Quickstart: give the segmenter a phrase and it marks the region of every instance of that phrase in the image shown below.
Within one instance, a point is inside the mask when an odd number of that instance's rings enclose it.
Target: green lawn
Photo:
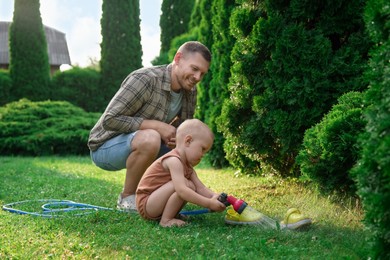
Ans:
[[[205,184],[215,191],[224,192],[245,200],[253,208],[277,220],[281,220],[288,208],[296,207],[313,219],[313,224],[309,229],[302,231],[288,231],[266,230],[258,226],[229,226],[224,223],[224,213],[209,213],[190,217],[190,224],[181,228],[162,228],[155,222],[145,221],[135,214],[128,214],[115,211],[102,211],[82,216],[71,216],[59,218],[43,218],[0,211],[0,259],[186,259],[367,259],[369,250],[366,241],[367,234],[361,222],[363,215],[360,205],[355,199],[337,196],[321,196],[313,186],[293,179],[285,180],[274,177],[265,178],[257,177],[236,176],[233,169],[215,170],[202,166],[196,170]],[[0,157],[0,201],[1,205],[19,201],[45,199],[64,199],[111,208],[115,207],[117,197],[122,188],[125,171],[109,172],[101,170],[92,164],[88,157],[41,157],[34,158],[12,157]],[[41,204],[33,202],[17,206],[21,209],[38,211]],[[193,205],[188,205],[186,209],[199,209]]]

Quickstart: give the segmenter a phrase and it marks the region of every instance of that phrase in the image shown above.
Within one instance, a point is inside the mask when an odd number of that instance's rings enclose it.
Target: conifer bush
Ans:
[[[91,129],[100,115],[99,113],[88,113],[81,109],[65,101],[49,101],[33,102],[25,99],[10,103],[0,108],[0,155],[29,155],[34,156],[38,155],[67,154],[88,154],[87,140]]]
[[[100,74],[97,70],[90,68],[83,68],[75,67],[71,69],[63,72],[57,72],[53,77],[51,83],[51,99],[60,101],[60,100],[69,102],[76,106],[80,107],[88,112],[103,112],[107,104],[104,100],[104,96],[99,89]]]
[[[235,38],[235,42],[231,55],[233,61],[229,86],[230,98],[225,100],[219,120],[221,129],[226,139],[225,148],[230,163],[240,165],[240,170],[245,173],[252,173],[264,164],[271,167],[284,176],[300,174],[294,161],[300,150],[305,131],[320,121],[343,94],[352,91],[364,91],[368,84],[363,76],[367,65],[368,53],[371,43],[365,32],[363,17],[364,0],[332,1],[322,3],[307,1],[245,1],[231,13],[230,29]],[[254,162],[251,164],[242,164],[244,157]],[[236,151],[243,156],[235,156]],[[253,164],[257,168],[249,168]]]
[[[0,106],[5,104],[9,102],[10,100],[10,92],[12,85],[12,81],[8,72],[9,71],[1,70],[0,71]]]
[[[329,113],[317,124],[306,131],[303,140],[303,149],[301,149],[296,159],[300,167],[302,174],[318,183],[320,188],[326,192],[335,191],[345,191],[355,195],[356,187],[352,177],[350,177],[349,172],[356,163],[360,154],[360,149],[357,141],[359,135],[363,133],[366,122],[362,116],[363,108],[363,94],[359,92],[349,92],[339,98],[339,103],[335,105]]]
[[[389,68],[390,54],[390,28],[389,24],[390,10],[389,2],[384,0],[369,0],[366,9],[366,24],[371,37],[376,44],[371,53],[370,67],[366,75],[370,83],[370,87],[365,96],[365,102],[369,108],[365,114],[364,114],[368,122],[366,128],[367,136],[362,136],[360,140],[363,148],[362,155],[356,167],[353,172],[358,184],[358,193],[362,199],[365,212],[365,217],[364,221],[372,235],[369,239],[372,251],[372,259],[390,259],[390,72]]]

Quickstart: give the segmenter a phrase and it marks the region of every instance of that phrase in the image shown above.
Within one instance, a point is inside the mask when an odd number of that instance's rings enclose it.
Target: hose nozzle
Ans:
[[[241,214],[247,206],[247,203],[244,201],[240,199],[238,199],[230,195],[228,195],[225,193],[221,193],[219,197],[218,198],[219,201],[223,203],[227,207],[231,205],[232,205],[234,210],[238,213]]]
[[[247,203],[244,201],[240,199],[238,199],[230,195],[228,196],[227,197],[227,201],[232,205],[234,209],[237,213],[241,214],[247,206]]]

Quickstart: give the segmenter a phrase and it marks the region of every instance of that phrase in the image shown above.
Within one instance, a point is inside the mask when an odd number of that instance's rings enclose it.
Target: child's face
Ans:
[[[209,135],[205,135],[201,136],[199,135],[195,135],[197,136],[188,136],[189,139],[186,142],[186,158],[188,163],[192,166],[196,166],[201,160],[204,155],[205,154],[209,151],[211,147],[213,142],[213,138]]]

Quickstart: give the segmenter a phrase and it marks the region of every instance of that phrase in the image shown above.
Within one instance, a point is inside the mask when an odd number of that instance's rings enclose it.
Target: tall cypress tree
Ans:
[[[128,74],[132,71],[142,67],[142,51],[140,29],[140,15],[139,0],[125,0],[117,1],[103,0],[101,26],[102,35],[100,69],[101,67],[101,90],[105,100],[109,101],[118,89],[121,83]]]
[[[40,5],[39,0],[15,0],[14,5],[14,10],[13,21],[10,28],[10,74],[12,81],[11,97],[15,100],[22,98],[27,98],[31,100],[43,100],[50,97],[49,90],[50,70],[48,58],[48,51],[46,39],[39,9]]]
[[[213,37],[211,23],[211,10],[212,0],[200,0],[199,5],[200,12],[201,18],[199,23],[197,32],[198,36],[197,35],[197,40],[201,42],[209,48],[211,48],[213,41]],[[205,115],[210,106],[209,101],[209,85],[212,78],[212,71],[210,70],[204,77],[197,87],[198,93],[197,99],[197,103],[200,104],[196,110],[195,117],[203,121],[207,120]]]
[[[222,134],[218,129],[217,118],[220,116],[222,107],[222,101],[229,97],[228,86],[230,75],[230,68],[232,64],[230,56],[235,40],[230,32],[229,25],[231,13],[235,6],[235,0],[217,0],[212,2],[212,6],[211,11],[213,43],[211,49],[213,58],[210,69],[212,73],[212,78],[209,85],[208,94],[209,98],[207,111],[205,111],[205,120],[214,133],[215,137],[213,146],[207,155],[207,158],[214,167],[222,167],[227,165],[226,155],[223,149],[223,144],[225,140]]]
[[[161,45],[160,52],[159,56],[154,59],[152,63],[156,65],[161,64],[165,64],[171,62],[168,56],[168,52],[171,46],[171,42],[175,37],[187,32],[192,10],[194,6],[195,0],[184,0],[180,1],[172,0],[163,0],[161,8],[162,13],[160,17],[160,24],[161,32],[160,37]]]

